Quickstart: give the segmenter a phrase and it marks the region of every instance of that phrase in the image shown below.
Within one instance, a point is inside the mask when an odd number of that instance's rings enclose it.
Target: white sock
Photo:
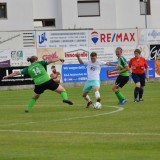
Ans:
[[[84,97],[85,100],[89,102],[92,100],[90,99],[89,95],[86,95],[86,97]]]
[[[99,91],[96,91],[95,94],[96,99],[100,98],[100,94]]]

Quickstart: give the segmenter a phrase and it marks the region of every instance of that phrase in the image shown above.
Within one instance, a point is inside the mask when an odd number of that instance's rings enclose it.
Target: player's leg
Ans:
[[[83,88],[83,92],[82,95],[83,97],[87,102],[86,108],[90,108],[89,107],[92,103],[92,102],[88,94],[92,88],[90,81],[86,81],[86,82]]]
[[[68,101],[68,96],[66,90],[63,88],[65,87],[63,87],[59,84],[51,79],[52,80],[47,81],[45,84],[45,88],[56,92],[60,94],[62,98],[64,103],[66,103],[70,105],[73,105],[73,101],[72,103],[69,99]]]
[[[139,100],[140,102],[143,101],[143,96],[145,83],[145,74],[142,74],[140,77],[140,86],[141,84],[139,91]]]
[[[140,77],[136,74],[132,73],[132,78],[135,84],[134,95],[134,102],[139,102],[138,98],[141,85],[140,82]]]
[[[38,94],[34,93],[33,97],[31,98],[29,102],[25,111],[26,112],[30,112],[30,111],[36,102],[36,101],[40,96],[40,94]]]
[[[117,98],[119,101],[120,102],[118,104],[122,105],[126,103],[127,101],[125,97],[119,89],[120,88],[121,88],[128,82],[129,78],[128,76],[118,76],[115,82],[115,83],[112,88],[113,92],[116,94]]]
[[[54,91],[60,94],[62,98],[64,103],[66,103],[70,105],[73,105],[73,102],[69,100],[68,101],[68,96],[66,91],[60,84],[57,89]]]
[[[100,102],[101,100],[99,89],[100,89],[100,81],[98,80],[94,80],[92,83],[95,95],[97,102]]]

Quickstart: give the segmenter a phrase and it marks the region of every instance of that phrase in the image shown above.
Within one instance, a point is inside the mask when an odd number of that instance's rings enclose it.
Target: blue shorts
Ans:
[[[138,74],[132,73],[132,78],[134,82],[135,83],[136,83],[140,82],[141,86],[145,86],[145,73],[141,74]]]
[[[83,88],[83,92],[90,92],[92,88],[99,87],[100,87],[100,81],[98,80],[87,80]]]

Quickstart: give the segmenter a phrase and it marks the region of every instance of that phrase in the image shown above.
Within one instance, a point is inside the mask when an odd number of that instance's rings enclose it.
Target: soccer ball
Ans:
[[[100,102],[96,102],[93,104],[93,108],[96,109],[101,109],[102,106]]]

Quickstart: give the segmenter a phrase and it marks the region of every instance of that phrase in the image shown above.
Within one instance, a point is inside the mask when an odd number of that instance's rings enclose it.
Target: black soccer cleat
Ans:
[[[25,110],[25,113],[29,113],[29,111],[27,110]]]
[[[63,103],[66,103],[70,105],[74,105],[72,104],[74,103],[69,100],[63,100]]]
[[[92,103],[92,101],[89,101],[87,104],[86,108],[89,108]]]

